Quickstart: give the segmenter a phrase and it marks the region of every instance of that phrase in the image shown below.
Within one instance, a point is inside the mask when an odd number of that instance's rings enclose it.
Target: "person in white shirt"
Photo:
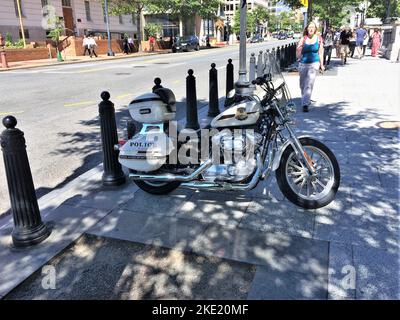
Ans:
[[[128,42],[128,46],[131,53],[135,52],[134,51],[134,42],[132,37],[130,36],[129,35]]]
[[[87,51],[90,56],[90,51],[88,45],[88,40],[89,40],[85,34],[84,36],[82,46],[84,48],[84,52],[83,54],[85,57],[86,53]]]
[[[97,56],[97,55],[95,51],[95,48],[97,45],[93,36],[94,35],[90,35],[89,39],[88,40],[88,45],[90,52],[90,58],[91,56],[91,59],[94,54],[96,58]]]

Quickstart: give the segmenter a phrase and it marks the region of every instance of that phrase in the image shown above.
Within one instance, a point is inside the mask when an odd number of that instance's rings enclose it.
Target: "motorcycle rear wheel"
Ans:
[[[340,169],[336,158],[329,148],[319,141],[311,138],[301,138],[300,142],[303,147],[313,162],[317,173],[315,177],[308,177],[306,168],[297,157],[291,144],[284,151],[280,160],[280,164],[276,172],[276,177],[279,188],[286,198],[295,204],[306,209],[315,209],[323,207],[327,205],[334,200],[340,184]]]

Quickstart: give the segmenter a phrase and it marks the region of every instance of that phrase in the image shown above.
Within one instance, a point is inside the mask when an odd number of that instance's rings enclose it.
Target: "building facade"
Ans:
[[[36,41],[45,39],[48,32],[48,17],[54,15],[60,18],[64,22],[66,35],[71,35],[82,36],[86,33],[92,33],[98,35],[106,35],[106,28],[104,12],[101,2],[92,0],[19,0],[25,37],[29,41]],[[4,35],[10,33],[14,42],[22,37],[19,19],[17,0],[1,0],[0,13],[0,32]],[[112,38],[119,38],[126,33],[130,35],[137,34],[136,20],[128,15],[123,15],[119,16],[110,16],[110,28]]]

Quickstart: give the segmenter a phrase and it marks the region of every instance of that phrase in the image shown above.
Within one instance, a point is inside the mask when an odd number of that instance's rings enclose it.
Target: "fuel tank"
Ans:
[[[231,107],[220,114],[212,120],[211,125],[212,128],[221,128],[232,127],[249,126],[255,124],[258,120],[260,116],[261,109],[256,101],[246,101]]]

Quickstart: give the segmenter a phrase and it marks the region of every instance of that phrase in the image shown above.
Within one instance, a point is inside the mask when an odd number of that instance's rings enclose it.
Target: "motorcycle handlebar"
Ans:
[[[259,77],[254,80],[252,82],[253,85],[261,85],[265,83],[266,83],[266,79],[263,77]]]

